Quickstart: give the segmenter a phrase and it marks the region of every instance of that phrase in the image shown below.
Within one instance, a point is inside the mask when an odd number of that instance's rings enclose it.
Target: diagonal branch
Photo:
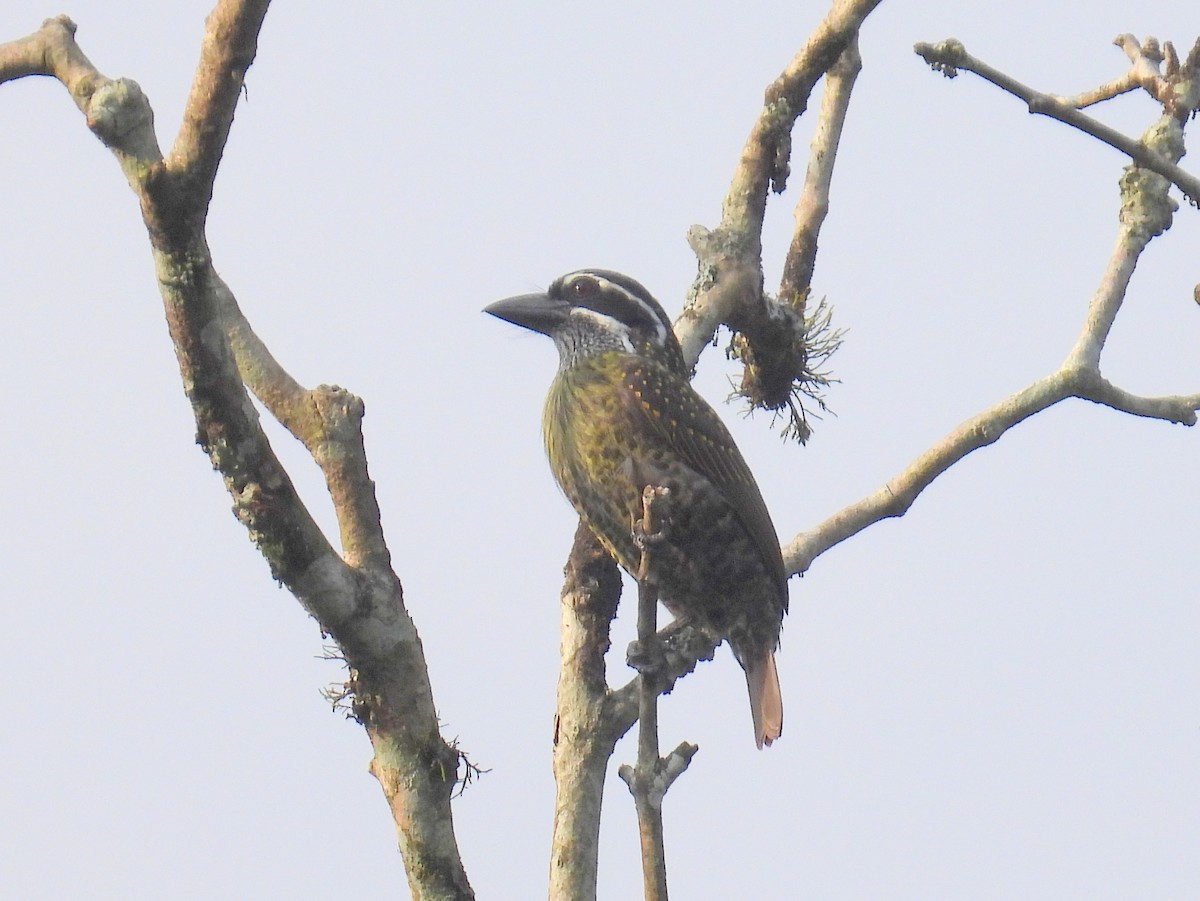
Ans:
[[[821,111],[813,140],[804,185],[795,210],[795,230],[784,264],[778,299],[790,305],[804,316],[807,297],[815,268],[819,233],[830,208],[830,194],[835,160],[855,83],[862,66],[856,33],[826,76]]]
[[[786,570],[791,574],[804,573],[821,553],[883,519],[904,515],[920,493],[940,475],[970,453],[993,443],[1015,425],[1070,396],[1069,378],[1060,372],[1040,380],[989,409],[966,421],[916,459],[900,474],[871,495],[839,511],[811,530],[798,534],[783,550]]]
[[[1069,107],[1081,109],[1138,89],[1144,89],[1161,102],[1166,103],[1171,89],[1165,82],[1160,71],[1164,55],[1155,39],[1150,38],[1143,47],[1132,34],[1121,34],[1112,42],[1123,50],[1132,63],[1131,68],[1122,76],[1076,96],[1059,98]]]
[[[141,196],[150,180],[161,170],[162,157],[153,128],[153,116],[149,103],[136,82],[125,78],[113,80],[99,72],[75,42],[76,24],[67,16],[62,15],[44,20],[39,30],[21,39],[0,45],[0,83],[27,76],[52,76],[64,85],[76,105],[85,116],[88,127],[115,156],[131,187]]]
[[[360,398],[337,386],[322,386],[306,390],[281,366],[255,332],[242,312],[232,291],[215,272],[211,273],[214,300],[241,379],[264,406],[308,450],[321,469],[334,504],[344,557],[352,566],[390,568],[390,558],[373,483],[369,478],[361,424],[366,409]]]
[[[726,195],[720,225],[711,231],[701,226],[693,226],[687,237],[698,258],[698,273],[689,302],[675,327],[688,365],[693,366],[721,323],[747,334],[752,344],[760,332],[772,332],[776,327],[778,316],[771,313],[763,294],[761,234],[769,190],[782,191],[786,185],[791,149],[791,128],[806,108],[812,89],[857,35],[862,23],[882,0],[837,0],[797,55],[767,89],[763,107],[749,134]]]
[[[933,68],[952,78],[961,70],[969,71],[1024,101],[1030,113],[1044,115],[1076,128],[1129,156],[1135,163],[1161,175],[1177,186],[1193,204],[1200,204],[1200,179],[1150,149],[1142,142],[1132,139],[1075,108],[1055,96],[1037,91],[970,55],[961,42],[950,38],[937,44],[917,43],[913,49]],[[1195,95],[1197,74],[1193,69],[1185,73],[1192,85],[1185,93]]]
[[[194,214],[206,215],[217,170],[224,150],[246,74],[256,55],[258,37],[270,0],[220,0],[207,19],[200,59],[185,107],[182,124],[166,163],[169,170],[180,178],[186,196],[185,201]]]
[[[1118,411],[1190,426],[1195,425],[1200,407],[1200,392],[1191,395],[1148,398],[1135,396],[1086,371],[1064,369],[1034,383],[989,409],[965,421],[915,460],[898,475],[872,494],[834,514],[812,529],[799,534],[783,548],[785,565],[790,574],[803,574],[818,556],[836,545],[884,519],[903,516],[916,500],[917,496],[939,476],[970,453],[994,443],[1015,425],[1067,398],[1075,397],[1110,407]]]
[[[93,132],[113,152],[139,200],[152,247],[160,292],[185,391],[193,409],[199,442],[224,480],[238,516],[278,577],[338,643],[349,666],[353,714],[365,728],[375,750],[371,766],[392,812],[413,898],[473,898],[454,836],[450,800],[464,755],[442,739],[421,642],[405,606],[400,581],[391,568],[362,442],[362,400],[339,388],[323,387],[308,392],[293,381],[254,335],[229,289],[215,272],[204,231],[212,185],[267,3],[223,0],[209,18],[201,60],[182,129],[169,164],[165,166],[154,135],[151,106],[134,81],[103,77],[74,43],[75,25],[64,17],[48,20],[37,33],[0,47],[0,81],[33,74],[56,76],[68,88]],[[246,383],[301,441],[323,470],[338,515],[344,555],[338,555],[317,526],[271,448],[246,391]]]
[[[1152,398],[1138,397],[1115,386],[1100,374],[1101,353],[1120,309],[1137,262],[1150,241],[1170,227],[1173,212],[1166,179],[1132,166],[1121,176],[1121,213],[1117,240],[1108,265],[1089,306],[1079,337],[1060,368],[996,405],[965,421],[879,490],[833,515],[811,530],[798,534],[784,549],[785,565],[790,573],[804,573],[818,555],[882,519],[902,516],[926,487],[969,453],[993,443],[1016,424],[1070,397],[1091,401],[1123,412],[1194,426],[1200,406],[1200,394]],[[1169,111],[1147,131],[1140,145],[1160,163],[1179,158],[1183,154],[1182,127]],[[1001,73],[995,73],[996,80],[1012,81]]]

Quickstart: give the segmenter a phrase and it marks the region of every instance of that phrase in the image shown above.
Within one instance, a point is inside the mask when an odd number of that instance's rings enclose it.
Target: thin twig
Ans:
[[[665,488],[647,485],[642,492],[643,516],[634,526],[635,535],[641,547],[638,577],[639,588],[638,645],[643,655],[636,683],[639,725],[637,766],[622,765],[617,772],[629,788],[635,800],[642,854],[644,891],[647,901],[667,901],[667,885],[662,816],[662,802],[671,785],[683,773],[698,750],[697,746],[684,741],[665,758],[658,756],[657,701],[664,688],[659,670],[666,666],[656,626],[658,596],[650,572],[653,545],[664,539],[669,528],[668,494]]]
[[[657,694],[669,694],[678,680],[693,672],[699,661],[711,661],[722,639],[703,629],[694,623],[675,621],[660,629],[655,639],[655,645],[663,650],[661,669],[655,673]],[[607,706],[606,719],[615,733],[622,735],[637,722],[640,691],[643,683],[641,674],[630,679],[626,684],[609,692],[606,702]]]
[[[862,65],[856,33],[836,62],[826,74],[821,110],[811,146],[805,182],[795,209],[795,227],[792,240],[785,260],[779,292],[779,300],[790,305],[802,315],[806,312],[805,305],[815,267],[819,233],[830,207],[830,193],[836,156],[854,86]]]
[[[1200,179],[1184,170],[1170,160],[1147,148],[1145,144],[1129,137],[1080,111],[1053,95],[1037,91],[970,55],[960,41],[949,39],[936,44],[918,43],[913,48],[930,66],[949,77],[954,77],[959,70],[969,71],[1024,101],[1031,114],[1045,115],[1078,129],[1127,155],[1136,163],[1161,175],[1177,186],[1194,205],[1200,203]]]
[[[1121,34],[1112,43],[1122,48],[1132,63],[1131,68],[1122,76],[1075,96],[1058,98],[1067,105],[1079,110],[1141,88],[1161,101],[1165,101],[1165,91],[1169,87],[1163,83],[1160,67],[1164,57],[1155,39],[1149,38],[1144,46],[1131,34]]]
[[[646,901],[666,901],[668,893],[661,803],[663,795],[655,790],[662,761],[659,756],[657,710],[658,692],[653,680],[644,672],[640,675],[638,751],[636,767],[621,766],[619,773],[633,794],[638,821],[643,871],[644,894]],[[637,575],[639,600],[637,623],[638,642],[643,649],[649,649],[656,638],[658,593],[649,575],[653,543],[663,539],[665,517],[656,505],[665,501],[667,489],[648,485],[644,488],[642,498],[643,517],[634,527],[642,551]]]
[[[764,105],[747,139],[724,201],[721,222],[715,230],[693,225],[687,237],[698,258],[698,275],[685,311],[675,325],[687,365],[691,368],[722,322],[749,333],[752,342],[756,331],[770,332],[778,328],[777,317],[771,316],[763,294],[761,235],[769,190],[783,191],[790,166],[791,128],[806,108],[812,89],[856,36],[864,20],[882,0],[837,0],[801,49],[766,92]]]
[[[966,455],[995,442],[1014,425],[1072,396],[1124,412],[1191,426],[1197,422],[1200,394],[1151,398],[1135,396],[1106,380],[1100,373],[1101,353],[1121,306],[1139,257],[1152,239],[1166,230],[1171,223],[1172,203],[1167,195],[1168,181],[1132,168],[1122,176],[1120,226],[1109,264],[1092,299],[1079,337],[1060,368],[996,405],[965,421],[878,491],[834,514],[812,530],[797,535],[784,549],[785,565],[790,573],[804,573],[818,555],[882,519],[902,516],[926,487]],[[1162,119],[1147,130],[1138,146],[1160,163],[1183,154],[1181,127],[1162,127]],[[937,48],[918,44],[918,52],[944,66],[982,66],[946,41]],[[1022,97],[1033,92],[1003,74],[985,67],[980,75]],[[1162,118],[1175,123],[1170,110]]]

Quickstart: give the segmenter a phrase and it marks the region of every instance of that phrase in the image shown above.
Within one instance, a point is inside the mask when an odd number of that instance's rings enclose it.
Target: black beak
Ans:
[[[545,294],[527,294],[500,300],[485,307],[483,311],[503,320],[528,329],[549,335],[566,322],[568,318],[570,306],[566,301],[556,300]]]

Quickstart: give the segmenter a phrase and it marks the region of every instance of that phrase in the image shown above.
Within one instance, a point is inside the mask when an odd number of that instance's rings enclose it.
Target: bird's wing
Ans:
[[[775,573],[786,610],[787,595],[786,578],[778,537],[756,481],[724,423],[712,408],[690,385],[668,369],[643,357],[630,360],[625,371],[627,384],[637,402],[635,411],[686,465],[705,477],[724,495],[759,548],[764,562]]]

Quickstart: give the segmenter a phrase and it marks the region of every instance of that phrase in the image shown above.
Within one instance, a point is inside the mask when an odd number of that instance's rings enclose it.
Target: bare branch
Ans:
[[[97,88],[108,82],[96,69],[73,39],[78,26],[67,16],[61,15],[45,20],[39,30],[23,38],[0,45],[0,83],[28,76],[47,76],[57,78],[67,89],[82,111],[86,112],[86,101]]]
[[[1169,183],[1163,177],[1132,166],[1122,176],[1120,226],[1109,264],[1091,301],[1080,336],[1060,369],[989,409],[964,422],[874,494],[836,513],[812,530],[799,534],[784,548],[785,565],[791,573],[804,573],[818,555],[882,519],[902,516],[931,482],[968,454],[994,442],[1017,423],[1069,397],[1084,399],[1125,412],[1187,425],[1195,424],[1200,395],[1144,398],[1129,394],[1108,382],[1100,373],[1101,353],[1119,311],[1139,257],[1151,240],[1171,226],[1173,205],[1167,194]],[[1159,160],[1183,156],[1182,132],[1179,123],[1168,113],[1143,136],[1144,146]]]
[[[1124,228],[1119,231],[1118,241],[1099,286],[1090,304],[1082,330],[1064,365],[1068,368],[1098,371],[1101,354],[1122,303],[1139,256],[1149,238],[1128,228]]]
[[[1142,143],[1134,140],[1072,107],[1053,95],[1038,92],[968,54],[960,41],[950,39],[936,45],[917,43],[914,49],[930,66],[951,78],[960,70],[969,71],[1025,101],[1030,113],[1044,115],[1081,130],[1127,155],[1136,163],[1162,176],[1178,187],[1193,204],[1200,204],[1200,180],[1175,164],[1150,150]],[[1196,71],[1187,70],[1188,84],[1183,93],[1190,97],[1196,93]]]
[[[255,58],[259,34],[270,0],[220,0],[207,19],[200,60],[186,105],[181,127],[167,162],[168,169],[180,178],[188,204],[194,213],[206,215],[214,180],[243,87],[246,72]]]
[[[1200,409],[1200,392],[1191,394],[1154,397],[1146,397],[1135,395],[1116,386],[1102,377],[1096,377],[1088,380],[1076,390],[1076,396],[1111,408],[1118,411],[1142,417],[1158,419],[1177,424],[1193,426],[1197,423],[1197,413]]]
[[[65,15],[45,20],[40,30],[26,37],[0,46],[0,83],[26,76],[49,76],[58,79],[67,89],[76,105],[85,116],[88,127],[116,157],[131,187],[141,196],[161,171],[162,156],[153,127],[153,115],[149,103],[137,83],[129,79],[109,79],[99,72],[75,42],[76,24]],[[142,214],[147,215],[145,199]]]
[[[304,388],[285,371],[250,326],[228,286],[213,272],[213,295],[242,380],[266,408],[308,450],[322,470],[338,519],[343,555],[352,566],[376,566],[390,569],[390,560],[373,482],[369,478],[361,425],[366,408],[360,398],[337,386],[320,386],[312,391]]]
[[[621,578],[614,561],[599,544],[590,530],[580,521],[567,565],[562,600],[561,657],[554,736],[554,769],[556,796],[550,874],[549,901],[595,900],[601,806],[607,765],[617,742],[638,719],[641,676],[636,676],[619,690],[609,691],[605,676],[605,656],[610,646],[610,627],[620,595]],[[653,688],[658,695],[666,692],[701,659],[711,660],[719,640],[691,625],[675,622],[660,630],[654,642],[664,649],[663,671],[656,673]],[[681,771],[681,747],[667,758],[667,769]]]
[[[684,764],[667,769],[667,762],[659,756],[657,705],[659,694],[653,676],[663,655],[650,653],[650,658],[655,662],[641,669],[639,680],[639,728],[636,766],[622,765],[618,771],[633,796],[638,819],[643,871],[644,897],[649,901],[667,901],[667,877],[661,803],[669,786],[685,768],[697,749],[685,742],[680,749],[689,749]],[[669,493],[667,488],[648,485],[642,491],[643,512],[640,522],[633,524],[634,536],[642,551],[637,577],[639,590],[637,631],[638,641],[643,651],[648,651],[656,640],[658,593],[649,576],[654,545],[663,540],[669,527]]]
[[[295,437],[312,450],[308,443],[313,437],[311,394],[292,377],[275,358],[254,331],[242,312],[231,289],[215,274],[214,292],[224,326],[240,372],[247,386],[275,418]]]
[[[807,298],[815,266],[819,233],[829,209],[834,164],[854,85],[862,66],[856,33],[827,74],[818,123],[812,143],[805,181],[795,212],[795,230],[785,261],[778,299],[805,314]]]
[[[413,898],[473,898],[453,833],[450,800],[461,765],[472,771],[461,751],[442,740],[420,639],[404,605],[401,584],[390,565],[362,441],[362,401],[339,388],[302,389],[280,367],[253,334],[230,291],[214,270],[203,229],[214,177],[267,3],[224,0],[209,18],[200,67],[170,167],[165,166],[155,138],[150,104],[134,81],[104,78],[74,43],[75,25],[64,17],[48,21],[32,36],[0,47],[0,81],[31,74],[54,75],[67,87],[96,136],[113,151],[139,201],[150,239],[166,317],[186,393],[192,405],[199,441],[224,479],[238,517],[278,577],[337,642],[351,670],[352,713],[366,728],[376,755],[370,767],[391,806]],[[345,558],[338,555],[315,523],[267,441],[243,380],[306,446],[322,468],[337,510]]]
[[[783,435],[805,443],[811,434],[806,400],[812,400],[823,411],[826,407],[822,391],[831,382],[825,364],[840,346],[841,332],[831,327],[831,310],[823,300],[813,312],[808,306],[821,226],[828,212],[832,179],[838,146],[861,61],[856,33],[827,74],[803,189],[795,211],[796,226],[785,261],[777,301],[766,300],[767,306],[777,314],[772,332],[757,331],[753,340],[744,333],[734,334],[729,351],[745,365],[736,394],[747,399],[751,410],[764,409],[785,417]]]
[[[675,327],[688,366],[694,366],[702,350],[722,322],[751,335],[751,341],[760,332],[774,329],[763,295],[761,232],[769,189],[783,191],[788,173],[791,128],[805,109],[813,87],[855,37],[862,23],[881,0],[838,0],[802,48],[766,92],[764,106],[749,135],[724,201],[721,224],[713,231],[694,225],[688,238],[698,257],[699,271],[689,303]]]
[[[1160,68],[1164,55],[1155,39],[1149,38],[1143,47],[1132,34],[1123,34],[1116,37],[1112,43],[1122,48],[1132,63],[1130,70],[1119,78],[1076,96],[1058,98],[1067,106],[1080,109],[1093,105],[1140,88],[1145,90],[1161,102],[1165,102],[1169,88],[1161,77]],[[1168,41],[1167,49],[1173,56],[1173,49]]]
[[[839,511],[811,530],[800,533],[783,548],[785,565],[790,574],[803,574],[819,555],[870,526],[885,519],[904,515],[922,491],[940,475],[971,452],[994,443],[1013,426],[1069,397],[1077,397],[1110,407],[1118,411],[1190,426],[1195,425],[1200,404],[1200,394],[1149,398],[1132,395],[1092,373],[1062,369],[961,424],[875,493]]]
[[[566,577],[561,600],[561,628],[560,665],[554,735],[553,763],[556,791],[549,883],[549,901],[593,901],[596,897],[600,815],[607,765],[616,743],[633,722],[621,728],[610,715],[604,658],[610,646],[610,627],[620,595],[621,578],[614,561],[598,543],[589,528],[580,521],[565,571]]]
[[[940,475],[968,454],[994,442],[1016,424],[1070,396],[1067,378],[1060,372],[1031,385],[988,410],[966,421],[915,460],[898,476],[870,496],[839,511],[810,531],[800,533],[783,549],[785,566],[789,573],[804,573],[819,554],[885,518],[903,516],[920,493]]]

